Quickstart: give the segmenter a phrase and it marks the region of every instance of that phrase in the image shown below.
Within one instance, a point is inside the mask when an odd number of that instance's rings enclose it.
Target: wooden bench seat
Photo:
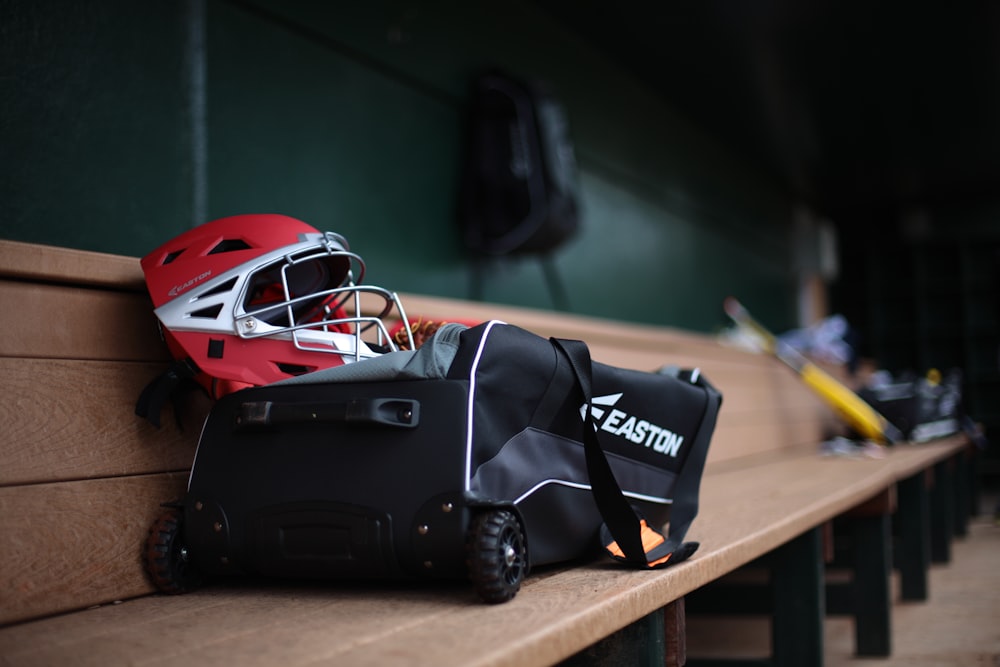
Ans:
[[[763,465],[756,476],[735,470],[706,477],[702,492],[703,511],[690,534],[704,543],[696,558],[668,570],[635,573],[602,561],[536,571],[513,602],[498,606],[481,605],[463,585],[285,583],[281,582],[225,582],[188,596],[143,598],[0,630],[0,646],[12,664],[51,664],[71,655],[88,656],[96,663],[141,662],[151,654],[170,665],[190,662],[227,664],[328,664],[551,665],[721,576],[773,550],[856,505],[857,499],[875,496],[894,481],[894,470],[919,471],[928,454],[944,460],[954,453],[954,442],[930,444],[920,451],[903,451],[891,467],[864,460],[822,459],[807,455],[794,460]]]
[[[836,423],[831,414],[789,371],[764,356],[726,347],[709,337],[663,328],[412,295],[402,297],[409,314],[435,318],[502,319],[545,335],[583,338],[599,361],[648,370],[667,364],[700,367],[725,396],[701,491],[701,512],[688,535],[703,545],[690,561],[656,572],[633,572],[603,560],[538,569],[510,604],[484,606],[465,584],[226,581],[182,597],[155,596],[140,567],[140,546],[160,502],[182,495],[205,402],[195,400],[182,411],[190,423],[154,429],[131,413],[137,393],[167,362],[136,259],[0,241],[0,308],[7,315],[0,331],[0,380],[6,398],[1,409],[3,465],[0,474],[0,626],[0,663],[18,665],[72,663],[443,665],[511,665],[592,664],[604,655],[594,649],[630,627],[644,626],[663,641],[651,649],[674,664],[683,664],[683,598],[764,555],[815,544],[827,522],[881,495],[917,486],[917,542],[929,539],[932,520],[925,477],[965,451],[964,438],[893,448],[883,460],[819,457],[817,444]],[[811,568],[810,557],[793,557]]]

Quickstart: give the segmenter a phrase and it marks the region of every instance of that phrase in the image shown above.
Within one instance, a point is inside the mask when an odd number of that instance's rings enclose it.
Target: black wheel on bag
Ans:
[[[476,514],[471,524],[467,547],[467,565],[470,578],[479,596],[487,603],[500,603],[508,601],[516,595],[527,572],[526,544],[520,523],[512,512],[505,510],[492,510]]]
[[[171,510],[161,514],[151,526],[143,552],[143,558],[146,570],[153,584],[160,592],[170,594],[180,594],[192,591],[202,585],[203,575],[190,560],[188,551],[183,542],[182,517],[180,512]]]

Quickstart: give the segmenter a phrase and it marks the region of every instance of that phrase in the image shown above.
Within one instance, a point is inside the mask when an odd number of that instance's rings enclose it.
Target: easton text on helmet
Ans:
[[[211,276],[212,272],[210,269],[204,272],[179,285],[174,286],[168,291],[168,295],[172,297],[177,295],[196,284],[206,279]]]

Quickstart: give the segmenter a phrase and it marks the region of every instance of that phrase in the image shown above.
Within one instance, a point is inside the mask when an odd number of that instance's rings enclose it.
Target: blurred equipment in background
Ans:
[[[859,395],[883,414],[902,431],[907,440],[914,442],[923,442],[964,431],[977,446],[984,448],[986,444],[982,431],[963,410],[962,370],[952,368],[943,378],[939,370],[931,368],[924,377],[917,377],[913,374],[905,374],[895,377],[885,371],[879,371],[873,374],[866,386],[859,390]]]
[[[477,274],[473,286],[474,298],[481,299],[483,270],[488,264],[488,258],[534,256],[540,260],[555,307],[568,309],[568,300],[550,255],[577,232],[580,225],[576,160],[564,110],[543,84],[523,82],[496,70],[478,76],[474,84],[468,120],[467,145],[461,184],[458,212],[464,244],[476,257]]]
[[[862,437],[884,444],[893,444],[903,439],[898,429],[857,394],[828,374],[790,345],[780,340],[754,319],[738,300],[730,296],[724,303],[724,310],[742,330],[755,335],[764,350],[777,358],[798,373],[808,387],[824,400],[848,425]]]

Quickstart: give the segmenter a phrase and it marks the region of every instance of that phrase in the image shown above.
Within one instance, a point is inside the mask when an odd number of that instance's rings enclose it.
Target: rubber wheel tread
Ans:
[[[143,552],[144,565],[151,581],[158,591],[168,594],[182,594],[198,588],[202,582],[202,576],[195,566],[182,557],[181,532],[181,520],[178,512],[170,511],[162,514],[155,520],[149,531]]]
[[[476,515],[471,524],[467,548],[467,565],[470,579],[479,595],[485,602],[493,604],[506,602],[513,598],[519,590],[527,570],[527,561],[525,543],[520,523],[514,514],[505,510],[493,510]]]

